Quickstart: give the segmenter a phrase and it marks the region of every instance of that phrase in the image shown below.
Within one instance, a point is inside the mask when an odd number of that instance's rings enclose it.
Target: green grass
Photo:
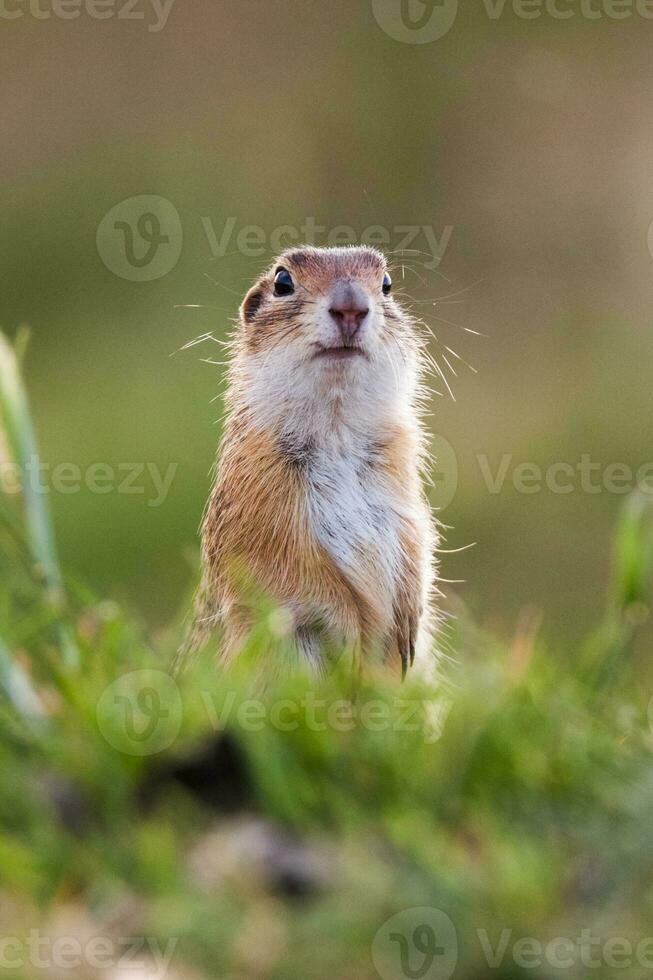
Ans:
[[[475,628],[462,608],[448,626],[447,645],[454,652],[437,687],[410,676],[403,686],[394,677],[365,677],[354,691],[345,669],[318,683],[303,675],[277,681],[255,700],[248,684],[252,666],[227,676],[216,672],[209,652],[177,681],[168,672],[176,640],[152,642],[114,603],[98,599],[61,575],[46,498],[28,490],[2,496],[0,541],[0,918],[3,936],[23,940],[39,928],[46,959],[54,938],[146,937],[149,944],[175,942],[169,977],[367,980],[379,976],[437,978],[458,978],[643,977],[653,968],[653,943],[639,948],[650,969],[637,962],[636,946],[653,934],[653,780],[648,692],[639,679],[633,653],[637,629],[650,604],[653,540],[650,504],[644,494],[629,499],[616,532],[614,572],[603,621],[581,650],[545,650],[527,621],[509,649]],[[1,456],[19,468],[37,451],[16,353],[3,338],[0,342]],[[543,944],[557,937],[580,938],[592,938],[563,970],[513,944],[526,937]],[[255,660],[262,640],[284,646],[275,614],[264,608],[247,659]],[[401,924],[381,929],[393,915],[425,906],[446,914],[457,932],[458,955],[438,913],[406,912]],[[2,973],[21,978],[43,976],[22,946],[25,963]],[[87,963],[72,971],[55,966],[52,976],[104,976]],[[499,968],[488,963],[483,944],[494,947],[507,944]],[[425,973],[432,936],[441,950]],[[402,937],[410,958],[402,968]],[[137,975],[117,969],[110,977]]]

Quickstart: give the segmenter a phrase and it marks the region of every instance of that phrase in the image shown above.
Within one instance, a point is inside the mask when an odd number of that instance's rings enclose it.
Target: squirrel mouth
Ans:
[[[337,347],[320,347],[315,355],[316,358],[331,360],[345,360],[360,356],[365,357],[365,353],[360,347],[354,346],[339,346]]]

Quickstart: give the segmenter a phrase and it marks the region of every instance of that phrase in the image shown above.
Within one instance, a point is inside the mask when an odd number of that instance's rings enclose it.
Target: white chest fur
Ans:
[[[315,537],[350,581],[390,620],[400,566],[400,549],[398,505],[378,468],[374,464],[374,451],[368,445],[351,445],[323,448],[315,452],[307,477],[307,497],[309,520]]]

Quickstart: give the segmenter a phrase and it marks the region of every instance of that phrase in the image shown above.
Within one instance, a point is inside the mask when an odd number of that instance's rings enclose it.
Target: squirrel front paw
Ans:
[[[418,628],[422,613],[422,609],[406,602],[397,604],[395,608],[394,616],[395,632],[393,647],[397,649],[401,660],[402,680],[406,677],[409,666],[412,667],[414,663]]]

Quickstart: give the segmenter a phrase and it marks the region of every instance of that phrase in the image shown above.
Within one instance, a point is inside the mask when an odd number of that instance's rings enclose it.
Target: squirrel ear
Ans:
[[[259,287],[253,287],[246,296],[241,307],[241,313],[245,323],[249,324],[260,308],[264,299],[263,293]]]

